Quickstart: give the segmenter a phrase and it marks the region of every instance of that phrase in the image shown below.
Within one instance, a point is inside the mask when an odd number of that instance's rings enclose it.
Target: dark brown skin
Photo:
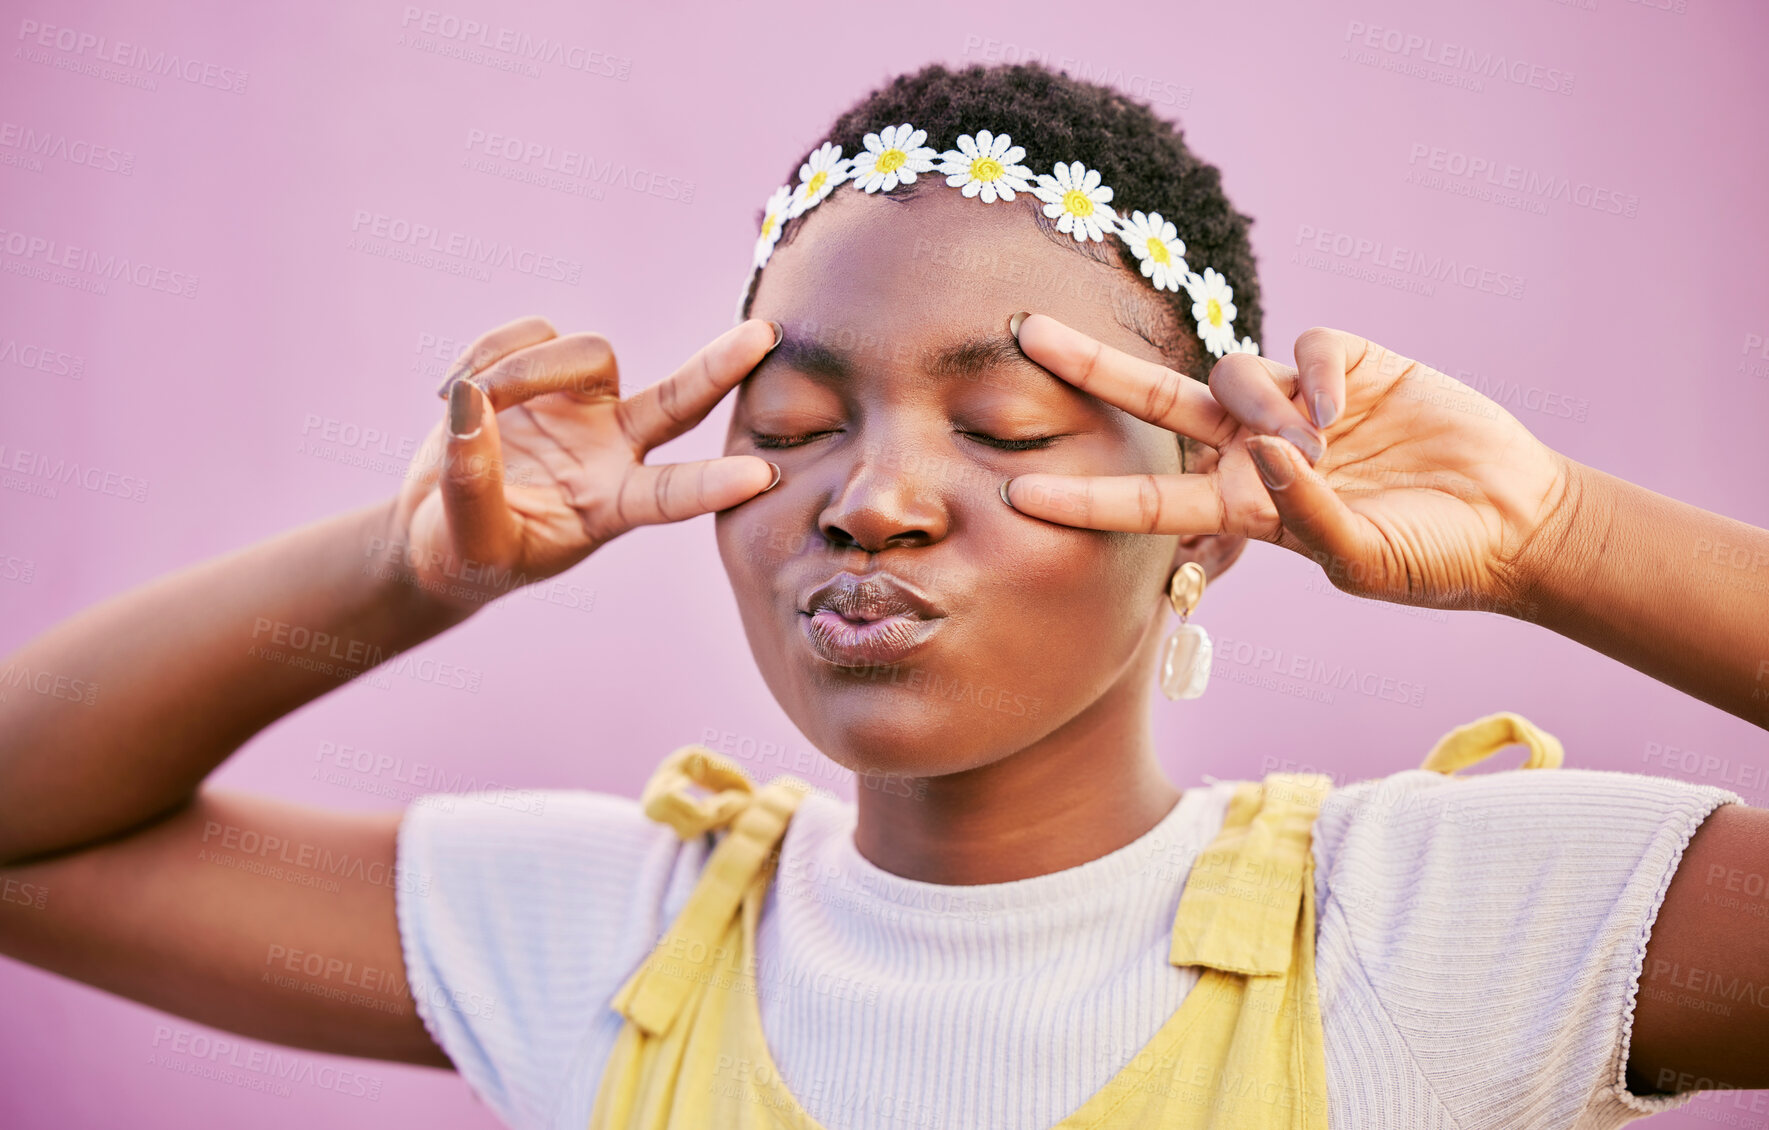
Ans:
[[[397,813],[331,813],[209,787],[204,778],[259,729],[338,685],[338,678],[253,657],[256,624],[271,619],[396,653],[453,626],[514,585],[552,577],[633,527],[717,512],[718,541],[760,669],[793,721],[837,762],[926,781],[925,799],[860,788],[858,848],[881,868],[952,885],[1002,881],[1076,866],[1141,836],[1179,797],[1154,760],[1148,724],[1157,645],[1172,619],[1163,590],[1176,563],[1194,558],[1216,577],[1255,539],[1311,555],[1339,587],[1371,598],[1520,614],[1761,726],[1769,721],[1769,601],[1691,547],[1724,544],[1769,561],[1769,533],[1647,491],[1547,450],[1510,416],[1444,406],[1479,394],[1350,334],[1312,329],[1296,342],[1297,367],[1235,354],[1212,367],[1208,389],[1163,367],[1175,363],[1118,318],[1148,328],[1147,282],[1051,243],[1023,209],[935,191],[907,201],[838,193],[765,268],[754,310],[786,325],[788,345],[770,356],[773,329],[756,319],[723,334],[667,379],[625,396],[608,340],[525,318],[488,333],[469,350],[475,376],[450,402],[458,437],[438,426],[398,499],[297,530],[114,598],[30,641],[6,660],[105,687],[94,705],[23,693],[0,705],[0,878],[51,893],[43,909],[0,900],[0,952],[209,1024],[296,1046],[446,1066],[413,1012],[366,1009],[262,984],[271,946],[388,970],[402,968],[390,885],[350,882],[328,894],[203,861],[217,824],[391,864]],[[1689,970],[1769,984],[1769,931],[1750,909],[1710,898],[1737,874],[1769,874],[1769,813],[1729,804],[1696,833],[1653,930],[1629,1065],[1636,1090],[1769,1086],[1769,1009],[1702,1010],[1646,989],[1689,983]],[[804,645],[795,601],[841,567],[894,570],[944,603],[951,622],[889,678],[832,669]],[[692,427],[741,384],[725,458],[684,465],[648,465],[646,452]],[[981,339],[988,364],[963,373],[929,359],[964,339]],[[1008,708],[928,693],[939,683],[1006,691]],[[1325,434],[1313,467],[1275,433],[1287,426]],[[1032,287],[1026,277],[1104,281],[1136,296],[1115,306],[1111,286]],[[981,441],[1059,434],[1046,448],[1010,453]],[[753,433],[827,433],[792,448],[760,447]],[[1323,391],[1336,411],[1318,431],[1301,409]],[[805,347],[820,343],[848,351],[842,374]],[[1024,263],[1019,274],[954,267],[953,263]],[[462,581],[466,561],[514,576]],[[1264,486],[1254,457],[1265,458],[1288,485]],[[1176,432],[1195,441],[1180,476]],[[1010,339],[1009,316],[1034,311]]]

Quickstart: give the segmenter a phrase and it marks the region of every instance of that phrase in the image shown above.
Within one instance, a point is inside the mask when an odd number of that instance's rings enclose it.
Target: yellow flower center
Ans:
[[[765,218],[762,230],[763,237],[769,236],[772,234],[776,224],[777,214],[773,213],[769,213]]]
[[[1001,163],[990,157],[985,157],[974,160],[970,167],[970,173],[973,179],[984,182],[992,182],[1003,176],[1005,169]]]
[[[828,178],[827,172],[820,170],[813,175],[805,185],[805,194],[807,198],[815,196],[826,182]]]
[[[1214,296],[1207,301],[1207,319],[1213,327],[1220,328],[1224,323],[1221,304]]]
[[[1158,264],[1171,265],[1171,257],[1164,242],[1157,238],[1151,237],[1147,240],[1149,257]]]
[[[901,167],[907,161],[907,155],[902,149],[892,148],[884,151],[878,158],[875,165],[876,171],[880,173],[890,173]]]
[[[1063,195],[1063,205],[1066,211],[1077,216],[1086,217],[1094,212],[1094,203],[1087,195],[1079,190],[1072,189]]]

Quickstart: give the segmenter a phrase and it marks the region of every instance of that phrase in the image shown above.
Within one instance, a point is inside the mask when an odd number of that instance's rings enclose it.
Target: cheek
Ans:
[[[771,491],[715,516],[715,538],[738,610],[757,660],[765,665],[781,651],[778,637],[782,623],[788,623],[798,595],[791,587],[807,578],[807,559],[827,555],[827,547],[817,530],[815,507],[809,499],[799,497],[783,483]]]
[[[741,609],[771,598],[770,578],[777,576],[782,565],[812,549],[808,527],[794,518],[795,512],[785,499],[762,496],[715,516],[715,533],[720,555]]]
[[[991,638],[986,648],[1001,663],[1049,670],[1056,679],[1075,679],[1078,685],[1096,682],[1081,673],[1117,671],[1138,647],[1152,615],[1158,612],[1176,539],[1136,534],[1090,531],[1044,523],[1008,512],[978,526],[975,548],[991,594],[989,616],[977,627]]]

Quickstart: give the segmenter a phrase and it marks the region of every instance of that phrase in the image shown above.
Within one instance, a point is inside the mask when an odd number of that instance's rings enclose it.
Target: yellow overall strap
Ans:
[[[614,996],[611,1005],[626,1019],[601,1076],[589,1123],[592,1130],[658,1130],[711,1127],[727,1130],[761,1130],[793,1125],[769,1107],[751,1100],[740,1049],[760,1048],[753,943],[755,925],[788,823],[810,786],[792,777],[780,777],[757,789],[734,763],[700,746],[686,746],[669,755],[648,783],[642,798],[645,814],[671,826],[684,841],[720,828],[729,829],[711,852],[693,891],[664,936]]]
[[[1227,1045],[1219,1060],[1211,1126],[1325,1130],[1327,1086],[1323,1031],[1314,966],[1315,923],[1312,827],[1331,785],[1323,774],[1273,773],[1262,784],[1238,783],[1217,840],[1195,861],[1175,918],[1170,958],[1174,964],[1204,966],[1213,977],[1236,973],[1243,993],[1233,1016],[1226,1017],[1213,1039]]]
[[[1522,768],[1531,769],[1561,767],[1565,751],[1559,741],[1518,714],[1511,712],[1498,712],[1459,726],[1442,737],[1428,753],[1420,768],[1454,776],[1457,770],[1476,764],[1501,749],[1513,744],[1528,746],[1529,754]]]
[[[1177,965],[1202,965],[1253,976],[1282,976],[1290,967],[1293,954],[1293,935],[1305,892],[1302,875],[1311,865],[1312,825],[1331,783],[1323,774],[1268,774],[1264,784],[1241,782],[1236,787],[1217,838],[1196,860],[1184,888],[1174,926],[1170,960]]]
[[[1323,774],[1273,773],[1261,783],[1237,783],[1218,836],[1194,862],[1181,894],[1169,952],[1172,964],[1201,967],[1198,980],[1178,1009],[1126,1067],[1056,1130],[1326,1130],[1327,1088],[1323,1029],[1314,968],[1314,870],[1311,850],[1313,822],[1332,784]]]
[[[720,948],[720,941],[736,918],[743,896],[763,874],[807,785],[786,776],[757,791],[740,769],[728,759],[697,745],[677,749],[662,763],[644,789],[641,800],[647,817],[669,824],[684,841],[725,826],[731,830],[713,850],[689,899],[664,937],[612,999],[612,1007],[650,1036],[667,1033],[690,992],[716,975],[719,964],[734,957]],[[696,797],[690,790],[698,786],[714,791],[707,797]]]

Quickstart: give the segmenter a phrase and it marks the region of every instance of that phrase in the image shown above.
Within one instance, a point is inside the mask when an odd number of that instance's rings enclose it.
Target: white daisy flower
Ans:
[[[993,135],[987,130],[980,130],[974,139],[969,135],[961,135],[957,141],[958,148],[944,152],[939,172],[948,174],[946,183],[952,187],[961,187],[965,196],[992,203],[999,199],[1011,201],[1017,192],[1029,191],[1034,175],[1030,169],[1019,163],[1026,155],[1023,147],[1013,145],[1008,134]]]
[[[792,189],[788,186],[780,186],[769,198],[764,208],[764,217],[754,251],[754,266],[759,269],[766,263],[779,239],[783,225],[788,218]]]
[[[827,197],[837,186],[848,178],[852,170],[852,161],[842,159],[842,147],[826,142],[806,159],[799,170],[800,184],[795,188],[787,218],[792,218],[804,213]]]
[[[1132,212],[1128,221],[1120,217],[1117,232],[1140,261],[1143,276],[1151,279],[1157,289],[1164,289],[1177,293],[1190,270],[1184,259],[1185,245],[1177,236],[1176,226],[1156,212],[1146,215],[1138,209]]]
[[[1197,320],[1199,333],[1206,346],[1214,356],[1221,357],[1236,346],[1236,337],[1232,322],[1237,313],[1233,300],[1233,292],[1223,276],[1210,267],[1202,275],[1188,274],[1186,281],[1187,289],[1193,301],[1193,316]]]
[[[1039,175],[1032,193],[1045,203],[1044,214],[1057,220],[1057,230],[1071,235],[1078,241],[1103,241],[1103,232],[1116,217],[1109,204],[1114,190],[1101,184],[1101,176],[1098,171],[1085,168],[1079,161],[1066,166],[1058,162],[1050,175]]]
[[[855,188],[868,192],[891,191],[900,183],[913,183],[918,173],[934,170],[937,153],[925,144],[927,132],[905,123],[874,133],[868,133],[864,139],[865,150],[855,155],[850,175]]]
[[[1231,353],[1246,353],[1259,356],[1259,345],[1249,337],[1243,337],[1239,343],[1229,346],[1226,352]]]

